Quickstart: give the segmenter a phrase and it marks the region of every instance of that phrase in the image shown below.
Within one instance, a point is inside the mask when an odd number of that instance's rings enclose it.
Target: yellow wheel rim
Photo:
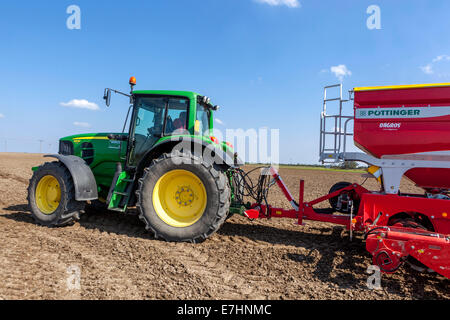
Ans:
[[[61,197],[61,189],[58,180],[54,176],[48,175],[43,177],[42,177],[37,186],[35,195],[36,201],[37,206],[42,213],[49,215],[55,212],[58,207],[60,203]]]
[[[153,190],[153,206],[158,216],[166,223],[171,226],[181,228],[190,226],[197,222],[202,217],[207,205],[207,195],[205,187],[201,180],[192,172],[184,170],[173,170],[163,175],[157,182]]]

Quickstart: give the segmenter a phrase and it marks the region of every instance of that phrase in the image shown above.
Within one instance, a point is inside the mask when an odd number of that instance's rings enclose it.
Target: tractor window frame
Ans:
[[[188,128],[189,127],[191,102],[190,98],[186,96],[169,95],[153,94],[140,94],[134,96],[132,120],[130,124],[130,136],[131,134],[131,130],[134,122],[137,115],[137,100],[140,98],[144,97],[165,98],[167,99],[165,107],[165,112],[164,117],[163,128],[162,132],[161,137],[171,136],[173,134],[167,134],[165,133],[169,103],[168,105],[169,99],[182,99],[187,100],[187,108],[186,127]],[[132,135],[134,136],[134,128],[133,131]]]

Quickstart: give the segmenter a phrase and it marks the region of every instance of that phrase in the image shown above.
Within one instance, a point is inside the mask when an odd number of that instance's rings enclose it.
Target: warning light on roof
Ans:
[[[129,84],[133,86],[136,85],[136,78],[135,77],[131,77],[129,81]]]

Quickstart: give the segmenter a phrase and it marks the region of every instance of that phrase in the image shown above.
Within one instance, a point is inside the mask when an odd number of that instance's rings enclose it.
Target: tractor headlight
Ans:
[[[74,150],[73,143],[70,141],[60,141],[59,144],[59,154],[64,155],[72,155],[74,154]]]

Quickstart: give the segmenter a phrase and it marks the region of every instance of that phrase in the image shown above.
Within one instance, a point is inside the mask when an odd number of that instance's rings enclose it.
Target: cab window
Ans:
[[[198,121],[199,125],[198,131],[202,134],[205,135],[209,135],[210,125],[210,110],[203,105],[199,103],[197,105],[197,109],[196,120]]]
[[[188,99],[170,98],[168,101],[168,106],[167,117],[164,134],[167,135],[182,133],[182,131],[187,130],[188,118],[188,111],[189,101]]]

